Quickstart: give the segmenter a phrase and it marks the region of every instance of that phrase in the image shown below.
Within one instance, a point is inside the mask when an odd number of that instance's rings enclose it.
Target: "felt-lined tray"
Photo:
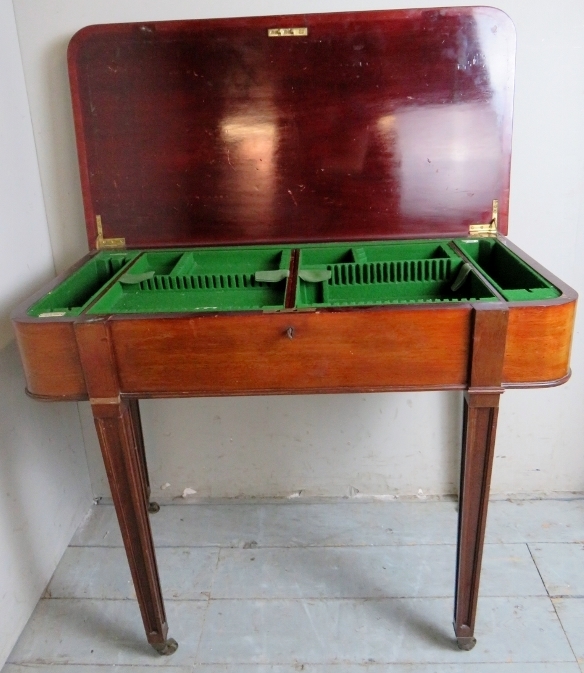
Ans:
[[[143,313],[235,311],[299,309],[413,303],[438,303],[498,300],[495,290],[507,301],[526,301],[558,297],[562,293],[497,239],[457,239],[320,244],[305,246],[263,246],[147,251],[102,251],[31,307],[28,315],[39,317],[75,316],[85,312],[93,315]]]
[[[495,301],[496,297],[478,278],[475,271],[445,242],[424,242],[391,242],[383,244],[357,244],[351,247],[344,245],[319,246],[304,248],[300,251],[300,257],[297,292],[297,307],[367,305],[401,303],[421,303],[475,301]]]
[[[120,252],[101,252],[72,274],[33,305],[28,311],[29,315],[40,317],[56,317],[69,315],[73,316],[81,314],[92,301],[116,275],[121,275],[126,268],[138,257],[140,251],[122,251]]]
[[[91,314],[128,313],[253,310],[283,309],[291,256],[290,249],[265,247],[261,248],[236,248],[149,252],[142,255],[126,274],[121,275],[111,288],[87,311]]]
[[[514,253],[495,239],[486,238],[475,240],[458,240],[454,242],[469,259],[473,261],[507,301],[525,301],[554,298],[560,296],[561,292],[546,280],[525,262]]]

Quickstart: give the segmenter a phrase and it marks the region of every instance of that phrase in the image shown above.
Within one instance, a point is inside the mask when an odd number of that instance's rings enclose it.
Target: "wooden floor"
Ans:
[[[416,502],[252,503],[165,506],[152,519],[171,635],[179,641],[179,650],[172,657],[160,657],[146,644],[113,508],[105,504],[94,507],[70,544],[51,583],[1,673],[124,673],[170,669],[178,673],[296,673],[581,673],[584,664],[584,499],[567,500],[494,501],[490,508],[475,650],[461,653],[455,646],[451,627],[456,525],[455,502]]]

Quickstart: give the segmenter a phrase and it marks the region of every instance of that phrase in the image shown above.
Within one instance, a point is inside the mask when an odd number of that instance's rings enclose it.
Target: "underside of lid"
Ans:
[[[470,225],[490,222],[494,200],[498,200],[498,228],[507,233],[515,37],[512,23],[504,13],[491,8],[460,8],[325,14],[90,26],[75,35],[69,47],[69,65],[89,247],[145,247],[388,239],[467,235]]]

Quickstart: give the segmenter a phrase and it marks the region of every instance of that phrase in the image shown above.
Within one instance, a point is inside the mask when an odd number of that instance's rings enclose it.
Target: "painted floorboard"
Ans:
[[[405,503],[395,502],[353,502],[326,504],[283,503],[279,504],[255,504],[244,502],[235,504],[213,505],[200,504],[165,506],[150,521],[157,546],[216,546],[241,548],[247,546],[289,547],[306,546],[363,546],[397,544],[442,544],[455,542],[456,536],[456,506],[454,502]],[[74,546],[123,546],[113,506],[101,505],[96,508],[70,543]]]
[[[493,501],[489,505],[486,541],[492,543],[504,543],[525,542],[530,543],[559,542],[584,543],[584,499],[554,500],[542,500]]]
[[[221,550],[212,590],[212,598],[355,598],[410,597],[452,597],[454,593],[454,576],[457,548],[453,545],[418,545],[363,548],[313,548],[227,549]],[[510,545],[489,545],[485,546],[481,592],[481,596],[547,596],[546,591],[526,544]]]
[[[550,596],[561,596],[584,597],[584,543],[540,543],[530,545],[530,550]]]
[[[155,665],[164,667],[194,664],[207,603],[200,601],[179,602],[166,601],[166,611],[171,630],[171,634],[180,644],[179,649],[170,657],[160,657],[146,641],[137,602],[129,600],[59,599],[42,599],[39,603],[9,658],[9,663],[30,664],[108,664],[146,666]]]
[[[90,547],[68,547],[49,584],[45,597],[60,598],[128,599],[135,599],[136,597],[124,548]],[[205,600],[209,598],[219,553],[217,548],[158,548],[157,557],[163,594],[167,599],[198,600]]]
[[[163,506],[160,512],[151,519],[156,546],[221,547],[270,546],[378,546],[416,544],[453,544],[456,539],[457,505],[452,501],[404,502],[346,502],[326,504],[310,503],[261,504],[248,502],[214,505],[203,504]],[[584,543],[584,500],[495,501],[490,503],[487,525],[486,542],[503,544],[524,543]],[[71,546],[123,546],[113,506],[97,505],[71,541]]]
[[[167,671],[174,673],[469,673],[531,673],[581,673],[581,669],[577,663],[535,664],[531,663],[507,664],[465,664],[369,664],[362,665],[342,664],[320,665],[248,665],[244,664],[228,665],[199,665],[184,667],[168,667],[149,666],[146,673],[160,673]],[[145,669],[135,666],[105,665],[101,666],[69,665],[28,665],[24,666],[8,664],[1,673],[133,673]]]
[[[146,643],[113,506],[95,506],[76,534],[54,576],[45,599],[41,601],[1,673],[130,673],[135,671],[187,673],[507,673],[573,673],[584,672],[584,524],[584,500],[497,501],[490,504],[475,649],[464,653],[456,648],[451,627],[457,506],[452,502],[235,503],[168,506],[151,517],[172,638],[179,640],[179,649],[172,657],[161,657]]]
[[[453,597],[456,547],[452,545],[405,546],[342,548],[260,548],[254,549],[160,548],[157,554],[163,592],[168,599],[187,600],[206,600],[210,598],[337,598],[426,597]],[[72,547],[67,550],[48,587],[46,597],[59,598],[136,599],[123,548]],[[547,596],[546,591],[526,545],[487,545],[485,549],[481,596]]]
[[[579,663],[584,665],[584,598],[554,598],[553,603],[574,653]]]
[[[461,653],[456,646],[451,627],[452,603],[450,599],[424,599],[242,601],[224,600],[210,601],[197,662],[202,663],[312,664],[324,663],[461,663]],[[574,657],[549,598],[504,598],[483,598],[480,602],[476,634],[479,641],[473,650],[463,655],[467,663],[556,662],[571,662]]]

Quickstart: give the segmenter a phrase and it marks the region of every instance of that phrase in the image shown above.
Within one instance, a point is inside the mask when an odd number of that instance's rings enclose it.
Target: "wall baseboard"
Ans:
[[[368,495],[359,493],[352,497],[344,496],[305,496],[295,493],[290,496],[278,498],[270,497],[246,497],[224,498],[200,497],[194,496],[185,498],[181,497],[169,498],[157,497],[155,501],[164,506],[173,505],[177,506],[192,505],[223,505],[240,504],[245,505],[262,504],[277,504],[281,505],[290,504],[359,504],[377,502],[457,502],[457,494],[438,494]],[[496,501],[575,500],[584,500],[584,492],[571,492],[559,491],[557,492],[511,493],[492,493],[489,501]],[[94,505],[113,505],[112,498],[101,497],[94,500]]]

